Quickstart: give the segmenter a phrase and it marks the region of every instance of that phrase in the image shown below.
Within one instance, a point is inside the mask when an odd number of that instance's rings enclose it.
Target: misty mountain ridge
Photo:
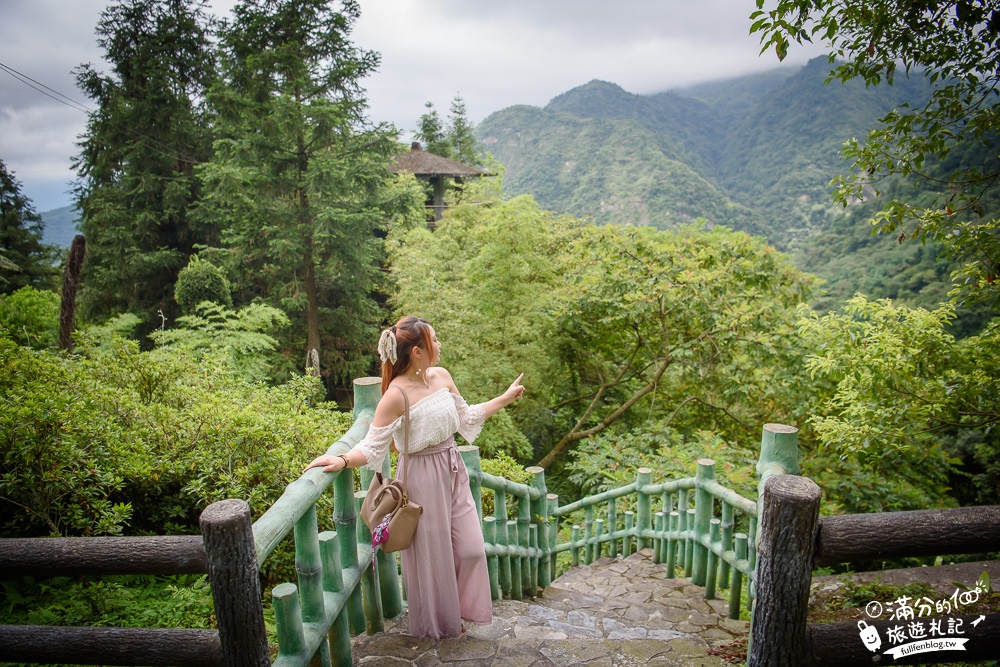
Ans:
[[[894,86],[865,87],[862,81],[824,83],[832,67],[823,56],[796,70],[787,68],[649,95],[631,94],[612,82],[595,80],[554,97],[544,108],[515,106],[491,114],[475,130],[485,149],[506,166],[505,187],[509,194],[532,194],[545,208],[591,218],[597,223],[649,225],[667,229],[700,217],[762,236],[783,249],[796,250],[844,214],[832,201],[827,184],[848,167],[839,152],[846,140],[864,136],[880,116],[904,103],[919,104],[929,96],[930,86],[922,79],[897,78]]]
[[[73,238],[79,233],[78,226],[80,214],[75,205],[71,205],[38,213],[43,220],[43,228],[42,243],[53,245],[66,250],[71,246]]]

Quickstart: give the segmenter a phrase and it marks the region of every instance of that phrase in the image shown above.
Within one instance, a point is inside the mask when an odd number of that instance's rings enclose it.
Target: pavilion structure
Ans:
[[[388,171],[394,173],[408,172],[420,179],[429,181],[433,189],[432,197],[425,206],[432,212],[427,225],[433,229],[435,223],[440,220],[446,205],[444,201],[445,179],[451,178],[460,184],[466,179],[493,175],[488,171],[479,169],[423,150],[419,142],[412,142],[410,151],[394,157]]]

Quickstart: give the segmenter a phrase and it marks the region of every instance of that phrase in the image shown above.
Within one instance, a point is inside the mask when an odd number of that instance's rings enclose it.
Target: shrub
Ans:
[[[38,290],[30,286],[26,286],[8,295],[0,296],[0,333],[6,331],[6,335],[12,340],[35,349],[42,349],[55,346],[57,341],[60,298],[55,292]]]
[[[201,260],[196,254],[190,258],[188,265],[179,272],[175,287],[175,300],[185,313],[192,313],[199,304],[205,301],[225,306],[232,307],[232,300],[230,288],[228,281],[220,269],[209,262]]]

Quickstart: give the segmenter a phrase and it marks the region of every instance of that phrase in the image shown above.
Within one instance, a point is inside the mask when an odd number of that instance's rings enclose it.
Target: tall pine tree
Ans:
[[[123,0],[105,9],[95,31],[112,73],[101,73],[88,64],[77,69],[78,84],[96,104],[97,110],[91,115],[76,164],[80,178],[76,195],[82,216],[81,229],[87,240],[88,254],[82,297],[83,314],[99,318],[126,311],[138,314],[148,330],[160,322],[156,312],[161,309],[170,320],[176,309],[171,293],[179,270],[185,266],[196,245],[212,242],[211,228],[199,227],[192,217],[192,206],[200,197],[194,167],[210,156],[211,138],[202,102],[214,72],[209,19],[204,0]]]
[[[260,297],[289,314],[301,353],[294,354],[299,368],[316,354],[324,372],[336,386],[370,370],[371,353],[383,315],[372,295],[381,286],[382,230],[394,213],[420,211],[415,188],[396,188],[387,167],[398,146],[392,128],[369,126],[365,115],[367,103],[360,82],[380,62],[376,53],[358,49],[347,38],[360,12],[357,2],[346,0],[338,12],[327,0],[246,0],[235,7],[233,22],[222,31],[223,80],[211,96],[220,134],[214,159],[204,170],[207,192],[206,213],[225,229],[223,243],[228,249],[238,300]]]
[[[22,194],[21,185],[7,168],[4,162],[0,159],[0,294],[12,292],[27,285],[42,288],[52,286],[56,270],[53,265],[57,249],[42,242],[43,221],[33,207],[29,199]]]
[[[468,118],[466,107],[464,100],[460,94],[455,96],[450,105],[449,124],[447,134],[449,142],[452,148],[452,158],[469,166],[478,166],[481,160],[478,154],[477,141],[473,132],[473,127]]]
[[[418,128],[414,136],[422,143],[425,150],[436,155],[448,158],[452,158],[452,146],[449,140],[447,131],[439,115],[432,102],[425,102],[426,113],[422,114],[418,122]]]

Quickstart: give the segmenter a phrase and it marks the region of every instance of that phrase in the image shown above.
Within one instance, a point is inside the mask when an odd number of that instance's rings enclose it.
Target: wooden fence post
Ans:
[[[202,513],[199,520],[207,557],[208,573],[219,631],[224,667],[270,667],[270,661],[262,607],[256,555],[253,537],[250,509],[245,500],[229,499],[210,504]]]
[[[818,524],[821,492],[818,486],[809,478],[787,475],[774,475],[765,482],[762,497],[762,510],[760,518],[755,602],[752,614],[748,658],[748,667],[796,667],[804,663],[807,646],[807,611],[815,543]]]

